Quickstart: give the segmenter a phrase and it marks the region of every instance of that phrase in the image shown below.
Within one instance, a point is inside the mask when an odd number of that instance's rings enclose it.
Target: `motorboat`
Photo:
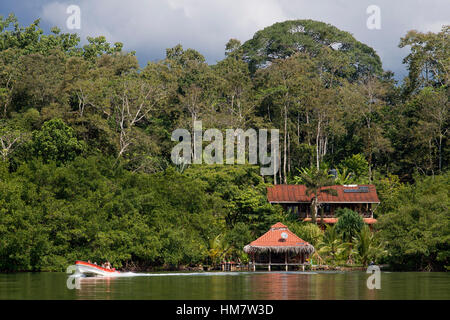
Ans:
[[[115,268],[110,269],[102,267],[92,263],[83,261],[77,261],[75,262],[77,273],[82,274],[88,276],[105,276],[109,277],[116,276],[120,275],[120,272],[114,269]]]

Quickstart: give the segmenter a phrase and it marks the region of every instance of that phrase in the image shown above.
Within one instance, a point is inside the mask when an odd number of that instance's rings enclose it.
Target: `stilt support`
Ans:
[[[288,271],[288,263],[287,265],[288,258],[288,254],[289,253],[285,252],[285,270]]]

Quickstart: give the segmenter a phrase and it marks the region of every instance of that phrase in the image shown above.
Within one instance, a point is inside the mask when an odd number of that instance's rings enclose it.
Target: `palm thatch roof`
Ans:
[[[315,250],[313,246],[300,238],[289,230],[286,226],[279,222],[271,227],[271,229],[259,238],[244,247],[244,251],[247,253],[253,253],[272,252],[277,253],[286,252],[303,253],[308,255],[312,254]]]

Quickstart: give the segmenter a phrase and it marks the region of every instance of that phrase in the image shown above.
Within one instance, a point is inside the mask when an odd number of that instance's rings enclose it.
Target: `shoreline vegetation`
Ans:
[[[41,271],[63,271],[77,260],[109,261],[115,269],[133,268],[178,270],[183,266],[220,266],[221,261],[239,261],[245,265],[250,257],[242,249],[278,221],[287,225],[291,231],[314,246],[313,264],[343,266],[389,265],[393,270],[446,271],[450,269],[450,227],[449,114],[450,26],[443,26],[440,32],[425,34],[410,30],[398,43],[410,49],[404,60],[409,73],[401,85],[395,82],[392,71],[384,70],[376,51],[355,39],[351,34],[326,23],[309,20],[296,20],[277,23],[259,31],[245,43],[233,38],[225,46],[225,58],[213,65],[208,65],[200,52],[180,45],[166,49],[166,58],[140,67],[134,52],[125,52],[123,43],[108,44],[105,37],[90,38],[83,47],[77,35],[63,33],[56,27],[47,35],[40,29],[38,20],[28,26],[21,26],[14,15],[0,18],[0,272]],[[279,172],[273,176],[260,176],[260,167],[253,165],[172,164],[170,156],[174,143],[170,135],[176,128],[192,128],[192,123],[202,120],[204,130],[215,127],[223,132],[228,128],[280,129]],[[337,174],[333,184],[375,184],[381,203],[373,213],[378,222],[369,230],[358,213],[343,209],[335,226],[323,230],[315,223],[299,221],[295,215],[267,202],[266,187],[276,184],[308,183],[319,185],[330,179],[329,173],[334,168]],[[323,208],[315,206],[318,225]]]
[[[147,273],[152,272],[218,272],[253,272],[250,265],[246,264],[243,264],[232,270],[222,269],[220,265],[218,266],[199,265],[195,266],[181,265],[177,267],[172,266],[163,267],[165,266],[135,267],[127,267],[125,264],[119,272],[125,272]],[[323,271],[340,271],[344,272],[361,271],[366,271],[368,266],[358,265],[344,265],[340,266],[334,265],[315,265],[311,267],[310,265],[305,265],[305,271],[298,267],[287,271],[292,272],[300,272]],[[272,271],[267,271],[267,267],[259,267],[255,270],[258,272],[264,271],[269,272],[286,272],[283,265],[278,269],[272,265]],[[390,265],[379,265],[381,271],[401,272],[401,271],[393,269]],[[16,273],[37,272],[32,270],[22,270],[18,271],[6,271],[0,273]],[[65,270],[55,270],[53,271],[37,271],[40,272],[65,272]],[[423,270],[420,272],[428,272],[430,271]]]

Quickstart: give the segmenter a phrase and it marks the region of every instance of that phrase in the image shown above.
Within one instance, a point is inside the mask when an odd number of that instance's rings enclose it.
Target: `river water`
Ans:
[[[69,289],[67,285],[68,275],[64,273],[28,273],[0,274],[0,299],[160,299],[257,299],[330,299],[334,300],[361,299],[450,299],[450,273],[392,272],[381,272],[381,289],[368,289],[367,280],[370,275],[363,272],[321,272],[313,273],[291,272],[239,272],[171,273],[167,272],[150,274],[129,274],[123,277],[113,278],[80,278],[80,289]],[[71,279],[68,285],[76,283]]]

